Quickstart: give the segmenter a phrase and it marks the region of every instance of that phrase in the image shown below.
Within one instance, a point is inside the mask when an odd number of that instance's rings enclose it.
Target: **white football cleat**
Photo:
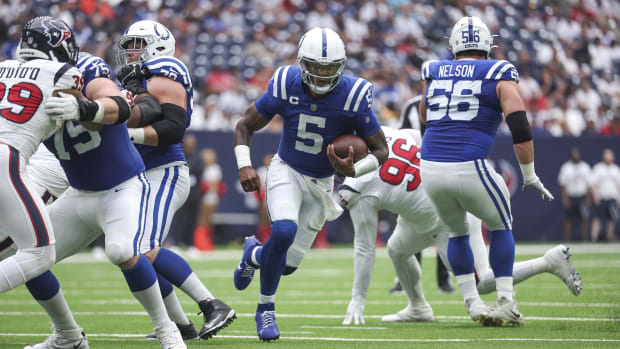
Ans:
[[[468,312],[472,320],[477,323],[481,324],[485,326],[494,326],[494,323],[492,315],[492,308],[490,307],[479,298],[470,298],[465,301],[465,305]]]
[[[384,322],[430,322],[434,320],[434,316],[433,311],[430,305],[426,301],[425,303],[414,307],[408,306],[404,309],[394,314],[382,316],[381,321]]]
[[[89,345],[88,340],[81,328],[68,330],[54,329],[54,333],[47,338],[44,342],[26,347],[23,349],[89,349]]]
[[[580,294],[582,290],[582,283],[580,275],[575,269],[570,258],[569,248],[564,245],[558,245],[547,251],[544,255],[544,260],[547,262],[550,272],[562,279],[572,293],[576,296]]]
[[[155,333],[163,349],[185,349],[187,348],[183,340],[179,330],[176,325],[173,321],[168,321],[163,324],[154,328]]]
[[[365,323],[364,317],[365,301],[364,299],[357,297],[353,297],[348,306],[346,315],[344,320],[342,324],[345,325],[352,325],[350,324],[359,325],[364,325]]]
[[[524,316],[518,311],[516,300],[511,300],[505,297],[500,297],[497,301],[497,306],[492,311],[492,315],[494,323],[493,326],[503,326],[508,325],[519,326],[523,324]]]

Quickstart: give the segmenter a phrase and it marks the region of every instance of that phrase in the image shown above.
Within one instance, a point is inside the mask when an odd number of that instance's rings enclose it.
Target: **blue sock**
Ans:
[[[495,277],[512,277],[515,252],[515,246],[513,234],[511,230],[498,230],[490,232],[491,238],[489,252],[489,261]]]
[[[160,274],[157,274],[157,277],[162,298],[166,298],[173,290],[173,284]]]
[[[40,301],[44,301],[48,300],[52,298],[59,292],[60,288],[59,282],[53,273],[49,270],[42,274],[32,279],[25,283],[26,286],[31,294],[36,300]]]
[[[461,275],[474,273],[474,258],[469,243],[469,235],[462,236],[450,237],[448,245],[448,258],[455,275]]]
[[[292,244],[297,230],[297,224],[291,221],[281,220],[272,223],[272,230],[270,236],[262,248],[260,257],[261,271],[260,275],[261,287],[260,291],[262,295],[274,295],[278,286],[280,279],[285,267],[286,261],[286,256],[288,249]]]
[[[158,253],[158,254],[153,263],[153,266],[156,271],[177,287],[180,287],[187,278],[192,274],[193,270],[183,258],[175,253],[165,248],[161,248]]]
[[[146,257],[140,255],[138,260],[136,264],[132,267],[126,270],[122,270],[124,276],[129,287],[132,292],[136,292],[148,289],[150,287],[157,281],[157,277],[155,271],[153,267]]]

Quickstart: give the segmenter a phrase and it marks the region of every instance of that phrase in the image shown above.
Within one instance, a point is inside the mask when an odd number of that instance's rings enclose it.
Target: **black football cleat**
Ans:
[[[204,318],[204,324],[199,333],[199,337],[206,340],[212,337],[219,331],[227,326],[236,319],[236,314],[234,310],[218,299],[206,299],[199,302],[199,306]]]
[[[193,323],[190,320],[190,323],[185,325],[175,323],[180,332],[183,339],[184,340],[192,340],[199,339],[199,336],[197,331]],[[149,339],[157,340],[157,336],[153,333],[148,335],[147,334],[146,338]]]

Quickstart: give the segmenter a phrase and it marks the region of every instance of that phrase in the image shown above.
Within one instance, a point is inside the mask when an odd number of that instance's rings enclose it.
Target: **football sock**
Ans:
[[[509,299],[513,299],[513,282],[512,277],[515,251],[514,238],[511,230],[497,230],[491,232],[491,239],[489,255],[490,264],[496,279],[496,287],[498,294],[498,298],[505,297]]]
[[[19,249],[17,253],[5,259],[0,262],[0,293],[8,291],[47,271],[51,267],[55,254],[55,247],[52,245],[25,249]]]
[[[275,303],[275,295],[276,294],[267,296],[268,295],[259,294],[259,304],[274,303]]]
[[[529,278],[530,277],[547,271],[548,267],[542,256],[538,258],[514,263],[513,270],[513,286]],[[477,286],[479,294],[487,294],[496,290],[495,277],[492,270],[488,269],[487,271],[478,275],[480,280]]]
[[[465,235],[463,236],[450,237],[448,244],[448,258],[455,275],[472,274],[474,273],[474,265],[473,254],[469,244],[469,236]]]
[[[141,254],[136,264],[132,267],[122,271],[128,285],[134,296],[143,306],[149,315],[155,327],[162,325],[166,322],[170,321],[164,304],[162,299],[156,274],[150,262]]]
[[[173,289],[167,296],[163,298],[164,303],[168,314],[171,320],[178,324],[186,325],[190,323],[190,321],[184,312],[177,296]]]
[[[287,251],[292,244],[297,230],[297,224],[292,221],[280,220],[272,223],[272,231],[270,237],[262,248],[260,261],[261,267],[260,279],[261,283],[260,289],[261,295],[269,296],[274,295],[285,267]]]
[[[407,295],[410,307],[416,304],[424,303],[425,299],[420,280],[422,272],[418,261],[415,256],[402,254],[395,254],[391,253],[390,255],[394,269],[403,289],[404,289]]]
[[[470,219],[469,224],[469,244],[472,251],[474,258],[475,271],[479,274],[483,273],[489,269],[489,264],[488,253],[481,230],[481,221],[478,219]]]
[[[473,273],[469,274],[464,274],[456,276],[457,283],[465,301],[472,298],[480,298],[477,290],[476,285],[475,277]]]
[[[203,300],[208,299],[213,299],[214,297],[204,284],[202,283],[194,272],[192,272],[183,283],[178,287],[182,290],[193,299],[197,303]]]
[[[157,256],[153,262],[153,266],[155,270],[190,296],[194,301],[199,302],[205,299],[212,299],[213,296],[199,279],[185,260],[177,254],[165,248],[160,248]]]
[[[48,314],[53,324],[54,328],[64,330],[78,329],[79,325],[77,324],[60,288],[58,281],[52,272],[48,271],[32,279],[25,284],[32,295]]]

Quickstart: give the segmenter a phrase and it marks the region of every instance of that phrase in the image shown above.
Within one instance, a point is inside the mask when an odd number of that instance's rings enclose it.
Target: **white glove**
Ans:
[[[535,177],[528,178],[524,178],[524,182],[523,189],[524,190],[531,188],[535,189],[540,195],[543,200],[547,200],[551,201],[554,200],[554,196],[545,188],[543,184],[537,176],[533,176]]]
[[[347,312],[344,320],[342,324],[345,325],[350,325],[352,324],[357,325],[361,325],[365,324],[364,317],[363,317],[365,305],[365,300],[357,298],[353,298],[350,302],[348,306]]]
[[[52,119],[55,120],[67,121],[68,120],[79,120],[80,116],[79,105],[76,97],[72,95],[67,93],[59,92],[57,97],[52,96],[46,99],[44,106],[46,114]]]

